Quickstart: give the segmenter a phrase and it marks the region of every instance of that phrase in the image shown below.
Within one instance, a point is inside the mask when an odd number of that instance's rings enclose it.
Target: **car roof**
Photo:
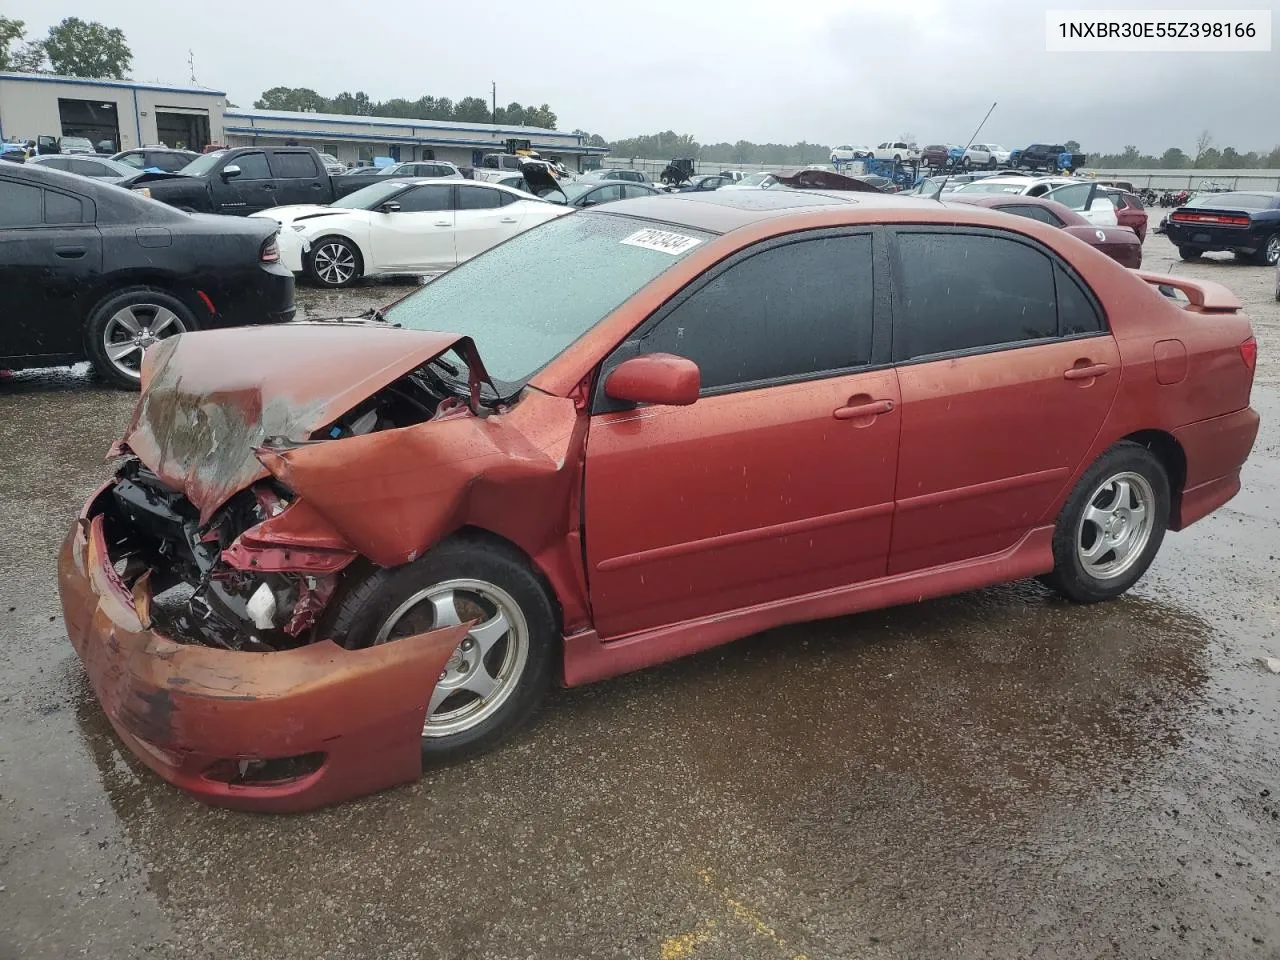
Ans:
[[[767,220],[831,207],[848,206],[855,220],[874,222],[876,211],[891,208],[924,209],[920,197],[902,198],[887,194],[846,191],[794,190],[784,188],[773,190],[725,190],[696,193],[659,194],[609,203],[607,212],[664,222],[714,233],[724,233]]]

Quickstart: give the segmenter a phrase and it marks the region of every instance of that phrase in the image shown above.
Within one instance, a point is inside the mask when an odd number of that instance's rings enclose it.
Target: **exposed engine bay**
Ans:
[[[278,518],[301,501],[273,476],[264,478],[235,493],[202,524],[200,510],[181,492],[170,487],[135,455],[122,463],[112,484],[99,499],[110,559],[123,584],[137,596],[146,594],[150,621],[158,631],[177,642],[259,652],[295,648],[322,638],[318,631],[323,614],[356,557],[354,551],[299,542],[276,548],[251,545],[255,528]],[[472,413],[450,379],[460,371],[447,361],[438,358],[391,383],[301,441],[267,437],[263,445],[295,447],[334,441]]]

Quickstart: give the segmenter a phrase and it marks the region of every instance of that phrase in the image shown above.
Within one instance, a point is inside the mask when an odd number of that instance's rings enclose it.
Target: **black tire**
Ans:
[[[1276,233],[1268,237],[1262,246],[1253,255],[1254,262],[1265,266],[1273,266],[1280,262],[1280,233]]]
[[[1053,537],[1054,570],[1040,580],[1066,598],[1079,603],[1092,603],[1113,599],[1128,591],[1146,571],[1159,550],[1167,527],[1170,507],[1170,490],[1168,476],[1162,463],[1148,448],[1133,442],[1123,441],[1110,448],[1087,469],[1069,496],[1058,517]],[[1145,540],[1122,571],[1114,576],[1099,578],[1086,569],[1080,555],[1084,536],[1085,514],[1092,507],[1107,500],[1106,486],[1110,479],[1133,474],[1145,479],[1153,502],[1146,508],[1150,511],[1150,527]],[[1102,537],[1102,530],[1098,528],[1096,535]],[[1098,559],[1103,559],[1109,554],[1105,552]]]
[[[893,158],[895,162],[901,163],[902,158],[900,154],[895,154]]]
[[[961,163],[962,167],[967,170],[971,168],[972,164],[971,158],[967,154],[962,157]]]
[[[990,170],[995,170],[997,167],[997,159],[993,156],[988,159],[987,168]]]
[[[126,389],[139,389],[142,353],[149,344],[179,333],[198,329],[199,325],[192,308],[171,293],[154,287],[137,286],[123,289],[107,295],[90,311],[85,329],[85,351],[97,374],[113,385]],[[122,319],[131,316],[144,333],[135,337],[130,337]],[[118,347],[133,346],[133,351],[122,355],[109,350],[108,342]],[[158,333],[148,336],[153,325],[157,326]]]
[[[307,274],[318,285],[328,288],[339,288],[349,286],[362,276],[364,271],[363,258],[357,245],[347,238],[338,236],[326,236],[313,241],[305,259]]]
[[[1179,257],[1185,261],[1190,261],[1199,259],[1204,251],[1188,246],[1178,246]]]
[[[337,598],[320,629],[344,646],[355,648],[371,645],[402,605],[421,592],[451,581],[475,581],[499,588],[518,609],[527,632],[527,650],[521,670],[506,681],[511,686],[498,706],[463,731],[422,737],[423,764],[441,765],[474,756],[494,747],[531,718],[542,703],[551,677],[551,665],[558,649],[559,619],[548,589],[523,557],[503,543],[480,536],[459,536],[440,543],[416,561],[394,569],[378,569],[347,587]],[[402,629],[390,632],[391,640],[433,626],[416,618]],[[516,642],[510,633],[479,658],[486,662],[491,654],[508,655],[497,645]],[[454,656],[466,665],[461,646]],[[460,610],[464,622],[473,616]],[[463,686],[457,693],[472,693]],[[449,702],[438,704],[437,712]]]

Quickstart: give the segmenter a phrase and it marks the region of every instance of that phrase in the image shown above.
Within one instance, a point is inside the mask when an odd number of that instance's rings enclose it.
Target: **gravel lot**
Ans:
[[[1089,609],[1064,605],[1028,582],[908,607],[777,630],[663,667],[553,696],[539,723],[492,755],[432,774],[417,784],[311,815],[276,818],[209,810],[161,783],[119,746],[101,714],[63,631],[53,574],[56,547],[82,500],[106,473],[102,454],[125,425],[133,399],[74,372],[24,373],[0,384],[0,685],[0,958],[102,958],[621,958],[1280,957],[1280,681],[1258,659],[1280,655],[1280,305],[1272,301],[1273,271],[1217,258],[1181,265],[1162,236],[1146,241],[1147,267],[1221,281],[1244,300],[1262,348],[1253,402],[1265,419],[1240,497],[1203,523],[1168,539],[1152,571],[1129,598]],[[307,314],[325,316],[387,303],[410,287],[379,282],[337,295],[301,288]]]

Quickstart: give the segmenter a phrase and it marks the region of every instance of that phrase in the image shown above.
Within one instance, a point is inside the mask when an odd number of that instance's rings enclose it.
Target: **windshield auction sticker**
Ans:
[[[619,243],[649,249],[673,255],[680,255],[702,242],[700,239],[672,232],[655,229],[642,229],[622,239]]]

